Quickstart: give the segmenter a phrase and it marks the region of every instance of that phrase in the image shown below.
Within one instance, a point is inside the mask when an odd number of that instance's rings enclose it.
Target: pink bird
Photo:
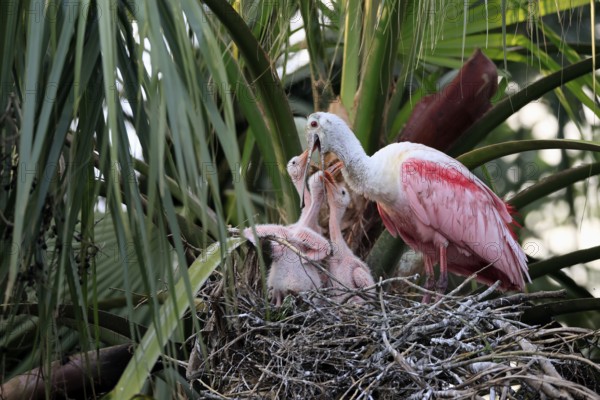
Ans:
[[[255,225],[256,237],[269,239],[272,261],[267,281],[267,285],[271,295],[271,302],[278,307],[282,304],[284,298],[289,294],[296,295],[302,292],[322,287],[325,280],[320,271],[310,261],[320,262],[331,254],[331,246],[329,241],[313,230],[312,226],[318,227],[317,219],[320,208],[324,200],[323,186],[316,173],[310,180],[310,187],[311,191],[309,201],[310,206],[304,209],[300,218],[297,223],[287,226],[272,224]],[[251,228],[247,228],[241,233],[256,246],[257,241]],[[295,157],[288,163],[288,173],[292,164],[303,159]],[[301,172],[298,185],[302,185],[301,178]],[[293,246],[297,251],[292,250],[289,245]]]
[[[269,290],[271,301],[275,306],[279,307],[287,295],[297,295],[302,292],[320,288],[324,285],[324,280],[318,269],[309,262],[312,261],[321,261],[328,256],[331,251],[329,242],[319,235],[309,230],[299,230],[295,232],[289,229],[282,230],[276,225],[257,225],[256,228],[258,236],[268,238],[271,249],[271,255],[272,261],[267,280],[267,286]],[[242,233],[255,244],[250,227]],[[287,244],[293,246],[297,251],[292,250]]]
[[[499,280],[503,290],[523,290],[525,286],[524,275],[529,279],[526,256],[517,242],[510,225],[516,225],[511,215],[511,208],[465,167],[456,160],[439,151],[423,145],[408,142],[394,143],[382,148],[370,157],[365,153],[358,140],[343,120],[332,114],[319,112],[309,115],[306,131],[310,152],[319,149],[322,161],[325,152],[334,152],[344,165],[343,175],[347,184],[356,192],[377,203],[378,210],[385,226],[391,235],[400,237],[414,249],[423,253],[427,278],[426,287],[430,289],[434,286],[433,264],[440,263],[440,275],[437,286],[439,291],[445,291],[447,286],[447,271],[466,276],[477,272],[476,280],[489,285]]]
[[[343,184],[336,183],[332,175],[328,172],[321,176],[327,186],[327,198],[330,212],[329,221],[329,233],[332,244],[333,252],[332,256],[329,258],[328,269],[331,275],[331,284],[333,288],[338,288],[357,289],[369,287],[375,284],[374,280],[368,266],[357,257],[354,254],[345,241],[341,229],[341,222],[345,212],[351,200],[349,193]],[[343,294],[335,295],[341,291],[334,291],[334,299],[339,302],[345,301]],[[354,302],[362,302],[361,297],[355,296],[349,299]]]
[[[305,190],[303,178],[304,178],[305,172],[310,166],[310,156],[308,148],[304,152],[297,156],[292,157],[289,161],[286,167],[287,172],[291,179],[304,205],[303,209],[309,207],[311,202],[311,194]]]
[[[318,222],[319,212],[324,200],[324,187],[320,178],[322,172],[320,171],[312,175],[309,179],[309,183],[310,193],[305,190],[303,178],[305,169],[310,166],[308,164],[310,159],[308,149],[300,155],[293,157],[287,164],[287,171],[299,195],[303,198],[304,204],[299,220],[292,226],[301,226],[308,227],[321,235],[322,230]]]

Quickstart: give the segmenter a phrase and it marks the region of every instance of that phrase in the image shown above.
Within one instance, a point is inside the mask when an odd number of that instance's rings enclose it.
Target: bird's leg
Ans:
[[[448,283],[447,266],[447,244],[440,245],[440,274],[437,285],[437,292],[443,294],[446,292],[447,287]]]
[[[271,302],[274,306],[278,308],[281,307],[282,301],[282,299],[284,296],[282,292],[278,290],[277,290],[275,291],[274,292],[274,296],[271,301]]]
[[[430,291],[434,288],[435,282],[435,278],[433,266],[433,261],[431,257],[423,253],[424,258],[424,262],[426,279],[425,283],[424,288]],[[431,299],[431,293],[425,293],[422,299],[422,303],[429,303]]]

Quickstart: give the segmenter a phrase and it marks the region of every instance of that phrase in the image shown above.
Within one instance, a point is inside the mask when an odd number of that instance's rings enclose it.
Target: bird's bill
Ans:
[[[309,163],[310,158],[309,149],[307,149],[304,151],[299,155],[298,156],[299,165],[300,169],[304,169]]]
[[[304,195],[306,188],[306,178],[307,172],[310,167],[310,161],[311,155],[310,148],[305,149],[298,157],[300,171],[303,171],[304,175],[303,176],[303,185],[302,190],[299,194],[300,196],[301,208],[304,208]]]
[[[344,165],[342,161],[338,161],[334,163],[326,170],[334,177],[338,176],[342,169]]]
[[[318,149],[321,156],[321,167],[322,169],[324,157],[321,152],[319,136],[315,134],[309,141],[309,145],[306,151],[302,153],[301,158],[306,152],[306,165],[304,166],[303,183],[302,191],[300,195],[301,199],[301,208],[304,208],[304,193],[307,188],[308,173],[309,171],[310,163],[309,161],[311,157],[313,152]]]
[[[337,183],[334,176],[327,169],[321,176],[322,182],[324,182],[326,195],[327,200],[329,204],[336,204],[336,195],[338,192],[338,188]]]
[[[330,174],[330,169],[326,169],[321,176],[321,179],[324,183],[326,188],[327,196],[329,196],[333,194],[337,184],[334,176],[331,172]]]
[[[333,173],[331,171],[331,167],[323,172],[323,178],[322,178],[326,185],[331,186],[333,185],[334,187],[336,184],[335,177]]]

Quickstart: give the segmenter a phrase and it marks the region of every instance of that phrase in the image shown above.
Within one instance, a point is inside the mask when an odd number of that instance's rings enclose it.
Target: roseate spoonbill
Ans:
[[[329,220],[329,234],[333,251],[328,263],[328,269],[331,275],[331,283],[333,288],[342,288],[357,289],[371,286],[375,283],[369,268],[366,264],[356,257],[345,241],[341,229],[341,222],[345,212],[350,202],[350,197],[349,193],[344,185],[336,183],[329,171],[322,175],[327,188],[327,199],[330,213]],[[340,302],[344,301],[343,296],[334,294],[334,299]],[[360,302],[363,299],[355,295],[350,301]]]
[[[310,169],[310,158],[309,151],[307,148],[304,152],[297,156],[292,157],[289,161],[286,167],[287,172],[291,179],[299,195],[304,208],[309,207],[311,202],[311,195],[307,192],[303,181],[304,175],[304,171]]]
[[[324,200],[323,185],[319,178],[320,172],[310,177],[310,198],[307,203],[311,205],[303,209],[299,220],[294,224],[287,226],[272,224],[258,225],[254,227],[258,238],[267,238],[270,248],[272,261],[267,280],[267,286],[271,294],[271,302],[279,307],[288,294],[296,295],[301,292],[322,287],[325,279],[317,268],[309,261],[320,261],[331,255],[331,246],[328,240],[324,238],[311,227],[318,227],[317,217],[322,204]],[[255,245],[257,244],[251,227],[246,229],[241,233]],[[295,156],[288,164],[288,173],[296,161],[302,162]],[[297,184],[302,185],[302,171]],[[293,246],[298,252],[291,249],[289,245]]]
[[[254,227],[258,238],[262,238],[283,239],[298,248],[301,253],[316,261],[324,259],[328,254],[331,249],[328,241],[319,234],[321,229],[318,223],[318,217],[320,209],[324,201],[324,187],[320,177],[323,173],[320,171],[309,177],[310,199],[306,202],[310,205],[304,208],[299,219],[296,223],[286,226],[275,224],[261,224]],[[243,236],[249,240],[256,246],[257,244],[251,228],[246,228],[243,232]],[[271,247],[287,247],[272,240]],[[277,254],[277,248],[270,249]],[[300,176],[300,185],[302,184]]]
[[[271,302],[278,307],[282,304],[284,298],[289,294],[296,295],[302,292],[323,287],[324,279],[317,267],[309,262],[314,261],[321,261],[330,255],[331,249],[330,243],[320,235],[308,228],[297,227],[293,228],[273,224],[255,225],[257,237],[268,239],[272,260],[267,280],[267,284],[270,294]],[[256,245],[256,241],[251,228],[246,228],[243,232],[244,236]],[[297,251],[292,250],[289,245],[293,246]]]
[[[523,290],[525,286],[523,274],[529,279],[526,256],[518,244],[510,225],[515,223],[510,213],[512,209],[465,167],[454,159],[441,152],[426,146],[408,142],[394,143],[382,148],[370,157],[366,153],[349,127],[338,117],[329,113],[317,112],[308,117],[306,132],[310,152],[319,149],[322,161],[326,152],[334,152],[344,165],[343,175],[350,188],[377,203],[379,213],[387,230],[394,236],[398,235],[410,246],[424,255],[427,288],[431,289],[434,284],[433,265],[439,261],[440,275],[437,286],[439,291],[445,291],[447,284],[447,271],[467,276],[477,272],[476,280],[489,285],[497,280],[501,281],[500,288],[504,290]]]
[[[324,200],[324,187],[319,177],[322,172],[318,171],[309,178],[309,183],[310,193],[306,191],[303,185],[303,173],[310,159],[308,149],[300,155],[293,157],[287,164],[287,171],[298,193],[303,200],[304,205],[299,219],[294,226],[304,226],[309,228],[320,234],[322,230],[318,222],[319,212]]]

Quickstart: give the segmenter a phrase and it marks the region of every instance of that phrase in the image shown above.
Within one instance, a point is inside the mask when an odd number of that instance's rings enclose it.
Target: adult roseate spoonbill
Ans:
[[[408,142],[394,143],[379,150],[371,157],[367,156],[356,137],[343,120],[333,114],[320,112],[309,115],[307,123],[306,132],[310,152],[319,149],[322,161],[325,152],[334,152],[344,165],[343,175],[350,188],[376,203],[385,227],[394,236],[398,235],[414,249],[423,253],[427,278],[425,287],[432,289],[434,282],[433,264],[439,261],[440,267],[438,290],[445,291],[447,284],[447,270],[465,276],[477,272],[476,280],[488,284],[500,279],[502,289],[522,290],[525,285],[523,274],[529,279],[526,256],[518,244],[510,225],[515,223],[510,213],[511,209],[463,165],[441,152],[423,145]]]
[[[324,199],[323,186],[319,178],[320,172],[310,177],[310,207],[303,209],[300,219],[296,223],[288,226],[273,224],[258,225],[254,227],[258,237],[269,239],[272,261],[267,280],[267,286],[270,292],[271,302],[279,307],[288,294],[296,295],[301,292],[322,287],[325,279],[320,272],[310,261],[320,261],[331,255],[331,247],[330,242],[313,230],[312,226],[318,226],[317,220],[319,211]],[[241,233],[255,245],[258,245],[251,228],[247,228]],[[298,157],[294,157],[288,164],[288,166]],[[297,251],[292,250],[289,245],[293,246]],[[300,172],[300,182],[302,177]]]
[[[350,202],[350,196],[344,185],[336,183],[333,177],[329,172],[326,172],[321,176],[327,186],[327,199],[330,211],[329,222],[329,233],[332,244],[332,255],[328,261],[328,269],[331,275],[331,283],[333,288],[342,288],[357,289],[371,286],[375,283],[368,266],[357,257],[354,254],[345,241],[341,229],[341,222],[345,212]],[[334,291],[334,299],[338,301],[344,301],[343,295],[337,295],[338,291]],[[361,297],[355,296],[350,300],[358,302],[362,301]]]

